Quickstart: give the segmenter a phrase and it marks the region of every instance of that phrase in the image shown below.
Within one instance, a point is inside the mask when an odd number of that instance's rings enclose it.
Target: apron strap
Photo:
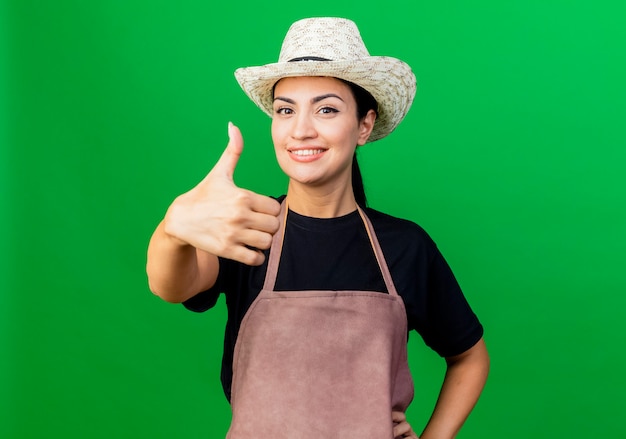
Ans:
[[[370,220],[360,206],[357,205],[358,211],[366,227],[366,230],[380,268],[388,293],[393,296],[398,296],[398,294],[394,284],[385,258],[373,227]]]
[[[281,204],[280,212],[278,217],[279,221],[279,228],[275,234],[274,234],[268,258],[268,261],[263,290],[269,291],[273,291],[274,289],[283,244],[286,225],[287,212],[288,208],[285,198]]]
[[[278,231],[274,234],[268,258],[268,264],[263,289],[269,291],[273,291],[275,285],[284,239],[288,209],[286,198],[281,204],[281,209],[278,218],[280,223]],[[357,205],[358,212],[363,222],[371,244],[386,287],[389,294],[393,296],[399,296],[394,284],[387,264],[375,232],[370,220],[362,209]]]

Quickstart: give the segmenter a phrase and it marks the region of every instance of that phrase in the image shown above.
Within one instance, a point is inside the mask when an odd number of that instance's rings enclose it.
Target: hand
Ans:
[[[392,411],[392,419],[394,423],[393,433],[395,438],[402,438],[419,439],[416,433],[412,429],[409,423],[407,422],[405,413],[400,411]]]
[[[268,249],[271,245],[273,234],[278,230],[279,224],[277,217],[281,205],[274,199],[237,187],[233,179],[234,172],[243,148],[243,138],[238,128],[229,123],[229,142],[221,157],[208,174],[199,184],[188,192],[176,198],[168,210],[164,223],[166,233],[186,244],[214,255],[235,260],[250,265],[261,265],[265,259],[262,250]]]

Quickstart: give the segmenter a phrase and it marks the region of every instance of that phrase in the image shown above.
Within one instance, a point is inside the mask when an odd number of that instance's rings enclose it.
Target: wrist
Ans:
[[[161,229],[164,236],[170,244],[176,247],[186,247],[191,245],[184,240],[180,238],[176,232],[176,229],[170,220],[167,215],[161,224]]]
[[[162,221],[162,230],[166,237],[169,243],[177,247],[183,247],[190,246],[189,242],[182,238],[184,235],[184,222],[182,221],[185,217],[181,208],[179,201],[180,197],[178,197],[169,207]]]

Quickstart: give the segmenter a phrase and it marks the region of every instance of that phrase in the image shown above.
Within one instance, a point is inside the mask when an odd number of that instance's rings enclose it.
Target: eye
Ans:
[[[338,113],[339,111],[335,108],[327,106],[320,108],[319,111],[322,114],[329,114]]]
[[[277,114],[284,115],[289,115],[293,114],[293,110],[291,108],[285,107],[279,107],[275,109],[275,113]]]

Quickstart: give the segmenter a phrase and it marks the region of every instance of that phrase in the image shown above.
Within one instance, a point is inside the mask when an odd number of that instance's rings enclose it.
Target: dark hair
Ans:
[[[358,85],[344,80],[340,80],[348,85],[352,92],[356,102],[357,108],[357,119],[360,121],[366,116],[370,109],[374,110],[378,117],[378,104],[372,95],[366,90]],[[352,183],[354,195],[357,203],[362,207],[367,207],[367,200],[362,176],[358,162],[356,150],[355,151],[352,163]]]

